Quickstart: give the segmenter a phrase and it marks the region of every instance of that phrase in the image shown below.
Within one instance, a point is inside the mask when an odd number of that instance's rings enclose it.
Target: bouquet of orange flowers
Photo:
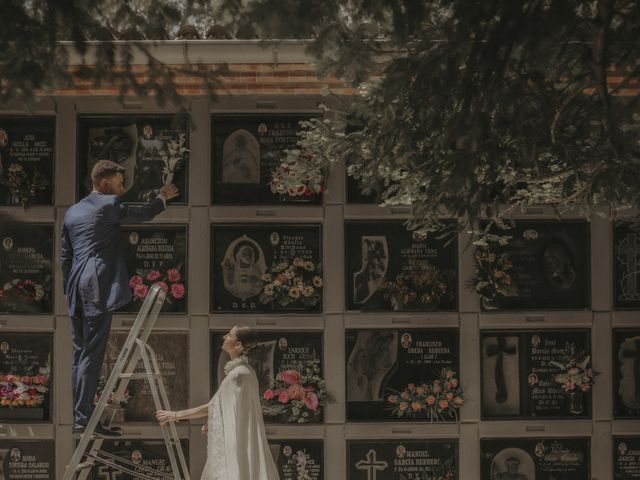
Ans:
[[[37,407],[44,403],[49,389],[49,380],[50,378],[48,374],[29,375],[23,375],[10,374],[6,375],[0,375],[0,406],[5,407]]]

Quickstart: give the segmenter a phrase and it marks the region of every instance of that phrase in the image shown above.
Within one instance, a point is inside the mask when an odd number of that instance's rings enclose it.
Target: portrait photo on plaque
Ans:
[[[53,383],[53,333],[43,332],[0,332],[0,422],[51,422],[52,396],[51,390]]]
[[[53,262],[54,228],[53,224],[19,223],[8,223],[3,225],[0,235],[0,286],[0,314],[45,314],[53,312]]]
[[[582,310],[590,308],[590,223],[582,220],[515,220],[515,226],[506,230],[490,229],[490,234],[509,238],[505,246],[496,241],[487,241],[476,245],[474,254],[475,272],[469,283],[479,295],[482,310]]]
[[[185,205],[188,201],[189,133],[189,119],[183,116],[161,115],[97,115],[78,117],[77,140],[77,175],[78,183],[77,198],[81,199],[92,191],[91,171],[96,162],[103,159],[113,161],[124,168],[124,186],[125,192],[122,196],[123,203],[146,203],[156,197],[163,185],[172,183],[176,185],[180,195],[171,201],[171,205]]]
[[[328,395],[326,389],[323,364],[323,333],[315,331],[270,330],[257,332],[258,338],[258,347],[255,355],[248,362],[257,375],[264,421],[268,423],[291,423],[295,424],[322,423]],[[210,335],[210,346],[212,371],[211,388],[211,396],[215,393],[225,376],[224,367],[231,357],[222,348],[223,338],[227,331],[212,331]]]
[[[405,439],[394,439],[392,440],[347,440],[347,479],[352,480],[368,480],[372,479],[383,480],[435,479],[458,480],[458,441],[454,439],[431,439],[427,440]]]
[[[519,438],[481,439],[481,480],[589,480],[590,476],[590,438],[579,437],[559,438]]]
[[[189,408],[189,346],[188,333],[177,331],[153,331],[149,337],[147,343],[155,352],[171,407],[174,411]],[[143,379],[131,379],[128,384],[123,401],[117,409],[113,422],[156,422],[155,415],[156,409],[148,381]],[[128,335],[128,331],[111,330],[107,345],[105,359],[101,368],[98,386],[94,404],[98,402],[111,372],[117,361]],[[144,373],[144,366],[141,359],[136,367],[136,372]]]
[[[298,161],[299,166],[310,166],[302,172],[284,163],[286,151],[296,149],[301,129],[300,123],[310,119],[315,115],[307,114],[276,114],[240,115],[213,115],[212,120],[212,161],[211,204],[262,205],[294,204],[321,205],[325,181],[323,173],[318,169],[311,168],[310,157],[302,156]]]
[[[53,440],[46,440],[42,439],[34,440],[8,439],[0,440],[0,480],[22,480],[26,479],[41,480],[49,480],[55,478],[55,445]]]
[[[167,447],[162,439],[125,439],[117,440],[105,439],[101,445],[100,450],[131,463],[128,467],[141,476],[122,472],[107,465],[96,463],[92,468],[87,478],[91,480],[138,480],[142,478],[156,478],[160,479],[173,478],[173,469],[167,451]],[[189,439],[181,439],[180,444],[188,466],[189,464]]]
[[[322,257],[322,230],[320,224],[213,224],[211,228],[211,313],[318,313],[322,311],[323,290]]]
[[[382,329],[347,329],[345,333],[347,421],[401,422],[405,421],[454,422],[458,420],[460,408],[464,401],[464,394],[459,377],[459,333],[457,328]]]
[[[635,480],[640,479],[640,436],[614,436],[612,440],[613,452],[613,480]]]
[[[34,206],[53,205],[53,186],[55,155],[55,119],[51,117],[0,117],[0,206]]]
[[[166,297],[161,313],[187,313],[187,242],[187,225],[162,225],[154,224],[142,226],[123,226],[121,232],[121,243],[127,268],[132,297],[132,301],[118,311],[138,313],[153,284],[157,282],[166,293]]]
[[[436,232],[421,236],[407,230],[402,220],[393,221],[345,221],[346,255],[345,267],[346,281],[347,309],[357,311],[453,311],[457,310],[458,288],[457,263],[457,238],[441,238]]]
[[[640,310],[640,224],[628,221],[615,221],[613,229],[613,306],[615,310]]]
[[[595,374],[591,364],[591,348],[590,331],[586,329],[541,329],[536,331],[512,330],[481,331],[481,355],[482,415],[484,419],[511,418],[591,418],[592,392]]]
[[[272,439],[268,441],[270,449],[277,466],[280,480],[324,480],[324,444],[323,440],[303,439]]]
[[[614,418],[636,418],[640,418],[640,328],[613,329],[613,346],[612,350],[613,358],[613,398]]]

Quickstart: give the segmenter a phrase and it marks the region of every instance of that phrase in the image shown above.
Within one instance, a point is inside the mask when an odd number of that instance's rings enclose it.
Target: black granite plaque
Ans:
[[[280,480],[322,480],[325,478],[324,473],[324,446],[322,440],[310,440],[288,439],[276,440],[274,439],[269,441],[269,446],[277,466]]]
[[[0,292],[0,313],[40,314],[53,313],[52,261],[53,256],[54,230],[53,224],[38,224],[15,223],[4,225],[0,236],[1,245],[0,250],[0,284],[2,288]]]
[[[165,479],[167,474],[172,475],[173,469],[163,440],[139,440],[107,440],[102,443],[101,450],[124,460],[128,462],[127,468],[152,478]],[[116,480],[136,480],[140,477],[118,471],[108,466],[96,464],[91,470],[88,478],[92,480]],[[188,466],[189,464],[189,441],[183,438],[180,443]],[[175,461],[179,464],[177,457]],[[154,472],[159,472],[162,476]]]
[[[15,206],[38,205],[53,205],[53,181],[55,146],[55,119],[43,117],[0,117],[0,205]]]
[[[211,312],[251,313],[262,312],[322,312],[322,263],[321,226],[305,224],[228,224],[211,226]]]
[[[483,331],[481,335],[482,397],[482,413],[485,418],[503,417],[552,418],[587,418],[591,416],[591,391],[593,376],[590,359],[590,331],[580,329],[534,331]]]
[[[347,306],[348,310],[361,310],[386,311],[390,310],[407,311],[411,310],[428,311],[438,310],[452,311],[457,309],[457,240],[449,241],[437,238],[437,234],[430,234],[426,237],[418,237],[412,232],[406,230],[402,221],[354,221],[345,223],[346,249],[346,284]]]
[[[5,439],[0,441],[0,478],[4,480],[22,480],[26,479],[35,480],[50,480],[55,478],[55,448],[53,440],[23,440]]]
[[[458,330],[453,328],[439,329],[369,329],[347,330],[345,334],[346,348],[346,371],[347,417],[348,421],[456,421],[456,414],[451,409],[431,415],[432,409],[425,406],[436,408],[441,400],[446,400],[447,406],[460,405],[459,379],[457,375],[459,363]],[[415,400],[422,404],[422,409],[412,402]]]
[[[590,442],[588,438],[574,437],[576,438],[519,438],[487,439],[481,440],[481,480],[586,480],[590,478]]]
[[[262,399],[264,419],[266,423],[322,423],[325,409],[320,405],[314,408],[308,397],[307,404],[301,408],[298,415],[293,415],[289,406],[295,395],[288,395],[282,408],[276,408],[281,403],[268,393],[265,399],[265,392],[273,392],[284,390],[276,380],[279,373],[286,371],[295,370],[306,380],[300,382],[302,387],[313,387],[312,393],[319,397],[317,378],[323,379],[323,337],[321,332],[273,330],[269,331],[258,331],[259,347],[255,356],[249,360],[258,377],[260,393]],[[212,376],[212,392],[216,391],[225,376],[224,366],[230,359],[227,353],[222,350],[223,336],[228,332],[220,331],[210,333]],[[307,369],[318,369],[313,380],[306,375]],[[293,385],[291,391],[299,389]]]
[[[358,180],[347,174],[346,177],[346,203],[351,204],[367,204],[369,205],[381,203],[382,197],[379,191],[377,190],[366,193],[363,192]]]
[[[116,162],[125,168],[125,192],[122,197],[122,202],[133,203],[145,203],[156,197],[160,188],[167,183],[173,183],[178,187],[180,195],[171,201],[172,205],[186,204],[188,200],[189,133],[187,120],[166,115],[140,116],[123,115],[119,116],[83,116],[78,119],[78,147],[77,157],[78,199],[86,196],[92,189],[90,173],[97,160],[106,159]]]
[[[621,436],[617,437],[613,437],[613,480],[629,480],[640,479],[640,437],[636,436]]]
[[[614,418],[640,418],[640,328],[633,329],[613,329],[613,378]]]
[[[216,115],[212,120],[212,204],[248,204],[267,205],[287,203],[300,204],[321,204],[321,194],[313,193],[314,189],[310,187],[321,182],[321,177],[304,179],[298,185],[302,188],[290,191],[273,181],[274,176],[283,175],[279,168],[286,155],[285,150],[295,149],[298,141],[299,123],[313,117],[309,115],[245,115],[230,117],[220,117]]]
[[[613,275],[614,279],[613,298],[614,310],[640,310],[640,225],[625,221],[617,221],[614,226],[613,233]]]
[[[129,283],[133,297],[132,301],[120,310],[126,312],[138,312],[147,295],[150,288],[154,283],[159,283],[166,292],[166,299],[161,311],[167,313],[187,313],[187,226],[157,225],[144,226],[128,226],[122,228],[121,242],[129,276]]]
[[[481,264],[483,281],[488,282],[484,296],[491,297],[491,286],[494,282],[501,283],[507,274],[509,281],[508,289],[501,287],[500,292],[509,291],[509,296],[499,292],[490,302],[481,297],[481,305],[486,309],[517,310],[586,309],[590,308],[590,233],[589,224],[585,221],[574,220],[554,221],[535,221],[516,221],[515,227],[506,231],[497,230],[493,233],[513,237],[505,247],[500,247],[494,242],[488,247],[477,247],[476,258],[482,253],[487,254]],[[506,254],[506,258],[512,266],[505,268],[502,254]],[[490,282],[485,276],[491,275]]]
[[[155,352],[160,369],[163,375],[163,380],[172,410],[179,410],[189,408],[189,352],[188,333],[172,332],[166,332],[154,332],[150,335],[148,343]],[[148,382],[144,380],[135,379],[128,382],[128,400],[113,420],[119,422],[155,422],[155,406]],[[101,379],[98,391],[100,392],[117,360],[129,332],[119,331],[112,331],[107,346],[105,358],[101,371]],[[144,366],[141,359],[136,370],[144,373]]]
[[[396,439],[391,440],[347,441],[347,479],[352,480],[411,480],[431,479],[454,480],[458,479],[458,440],[435,440]]]
[[[51,421],[51,414],[52,362],[53,356],[53,333],[5,332],[0,334],[0,419],[8,421]]]

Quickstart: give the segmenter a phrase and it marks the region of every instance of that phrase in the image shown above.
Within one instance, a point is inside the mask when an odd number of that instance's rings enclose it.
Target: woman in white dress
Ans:
[[[169,411],[161,410],[156,413],[157,420],[161,423],[190,419],[208,416],[206,431],[208,439],[207,459],[201,480],[279,480],[278,472],[267,442],[261,408],[257,376],[248,363],[247,357],[252,357],[257,347],[257,336],[247,326],[235,326],[225,335],[222,349],[232,358],[224,367],[226,375],[215,394],[209,403],[195,408],[177,411]]]

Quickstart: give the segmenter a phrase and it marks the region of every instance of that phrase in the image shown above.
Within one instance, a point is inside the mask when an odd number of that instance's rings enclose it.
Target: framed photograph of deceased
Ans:
[[[273,439],[268,441],[270,449],[277,466],[280,480],[324,480],[324,444],[323,440],[308,439]]]
[[[53,205],[55,150],[55,117],[9,117],[1,116],[0,121],[0,206],[28,206]]]
[[[145,203],[156,197],[160,188],[165,184],[174,183],[179,189],[179,196],[172,200],[171,205],[186,205],[188,201],[189,135],[189,117],[155,114],[153,115],[99,115],[78,117],[77,138],[77,199],[82,198],[92,191],[91,171],[96,162],[103,159],[114,161],[124,168],[125,192],[121,200],[126,203]]]
[[[320,224],[213,224],[211,228],[211,313],[320,313],[322,309],[323,290],[322,263],[322,229]]]
[[[53,440],[46,440],[42,439],[36,440],[8,439],[0,440],[0,479],[7,480],[38,479],[55,479],[55,445]]]

